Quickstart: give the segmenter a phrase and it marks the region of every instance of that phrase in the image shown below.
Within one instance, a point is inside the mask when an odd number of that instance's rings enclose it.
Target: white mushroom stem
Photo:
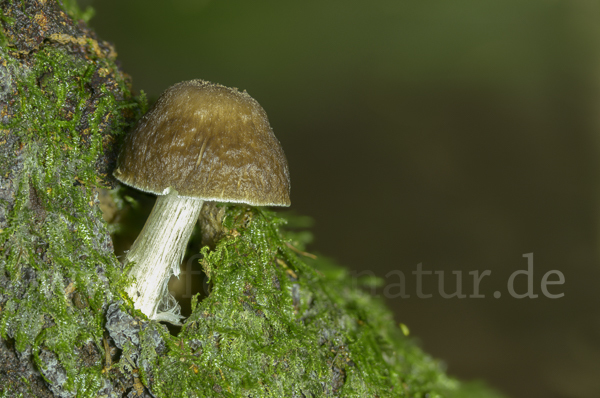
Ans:
[[[175,191],[165,195],[159,196],[140,234],[125,257],[125,263],[135,262],[129,274],[134,277],[136,281],[125,290],[133,300],[136,308],[140,310],[151,319],[162,320],[178,324],[181,317],[178,312],[178,304],[176,307],[177,311],[158,312],[160,303],[163,299],[168,300],[168,281],[172,275],[179,275],[180,265],[186,250],[187,245],[203,204],[202,200],[198,199],[179,197]]]

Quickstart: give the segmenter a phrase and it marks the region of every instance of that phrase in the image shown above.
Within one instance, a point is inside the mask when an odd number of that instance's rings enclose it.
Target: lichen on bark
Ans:
[[[170,334],[164,325],[146,319],[123,292],[127,273],[115,256],[108,228],[100,210],[97,187],[113,188],[111,174],[120,139],[146,108],[143,97],[133,97],[127,77],[119,68],[113,46],[98,39],[82,19],[90,13],[81,13],[74,4],[47,0],[3,0],[0,18],[0,331],[0,396],[5,397],[239,397],[334,397],[391,397],[496,396],[484,389],[464,389],[462,384],[446,376],[438,362],[422,352],[410,339],[403,335],[382,303],[354,286],[346,270],[305,252],[305,239],[285,229],[286,220],[269,210],[245,206],[209,204],[203,212],[203,238],[207,244],[201,251],[201,265],[210,279],[211,293],[205,298],[194,297],[192,313],[177,337]]]

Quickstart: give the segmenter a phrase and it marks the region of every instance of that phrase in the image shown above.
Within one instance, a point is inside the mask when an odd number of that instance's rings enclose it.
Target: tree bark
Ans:
[[[115,185],[109,173],[114,166],[116,145],[125,128],[135,120],[139,107],[131,92],[127,77],[116,64],[116,53],[112,45],[97,38],[83,20],[72,18],[83,16],[74,5],[51,0],[1,1],[0,94],[0,300],[0,391],[7,396],[75,396],[75,391],[86,385],[94,385],[98,394],[119,396],[134,385],[133,377],[123,376],[121,382],[115,382],[101,373],[106,356],[103,343],[106,305],[119,297],[118,282],[122,269],[113,253],[112,242],[98,207],[96,187]]]

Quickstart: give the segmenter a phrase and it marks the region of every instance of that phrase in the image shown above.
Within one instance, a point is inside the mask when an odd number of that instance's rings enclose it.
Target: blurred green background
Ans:
[[[600,336],[599,163],[600,1],[583,0],[322,0],[318,1],[234,0],[81,0],[81,6],[93,6],[97,12],[91,23],[101,37],[115,44],[124,70],[132,76],[135,90],[145,89],[151,100],[176,81],[200,78],[246,90],[263,105],[288,157],[292,176],[292,211],[315,218],[313,251],[331,256],[357,273],[371,271],[390,284],[399,280],[388,272],[399,269],[406,275],[409,298],[388,299],[398,321],[407,324],[427,352],[446,361],[449,373],[464,379],[483,379],[509,396],[526,398],[600,397]],[[417,299],[412,273],[420,262],[425,270],[445,270],[447,291],[454,291],[452,271],[463,271],[463,292],[473,294],[468,271],[492,271],[479,288],[486,298],[442,299],[438,293],[429,299]],[[565,293],[563,298],[516,299],[507,294],[506,283],[511,273],[528,265],[522,254],[534,252],[535,292],[544,273],[559,269],[567,279],[563,286],[552,286],[550,292]],[[437,278],[426,277],[424,292],[437,293]],[[492,296],[497,289],[504,294],[498,300]]]

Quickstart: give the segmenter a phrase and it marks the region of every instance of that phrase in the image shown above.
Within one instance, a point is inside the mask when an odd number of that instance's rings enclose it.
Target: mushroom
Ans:
[[[263,108],[245,92],[201,80],[192,80],[173,85],[164,92],[150,111],[144,115],[134,130],[126,138],[113,175],[121,182],[137,189],[159,195],[142,231],[126,255],[124,263],[134,262],[129,274],[136,280],[126,290],[137,308],[150,318],[178,324],[181,318],[178,305],[168,291],[167,284],[171,275],[179,276],[179,268],[190,236],[204,201],[232,202],[258,206],[289,206],[290,179],[286,158],[279,142],[274,135]]]

